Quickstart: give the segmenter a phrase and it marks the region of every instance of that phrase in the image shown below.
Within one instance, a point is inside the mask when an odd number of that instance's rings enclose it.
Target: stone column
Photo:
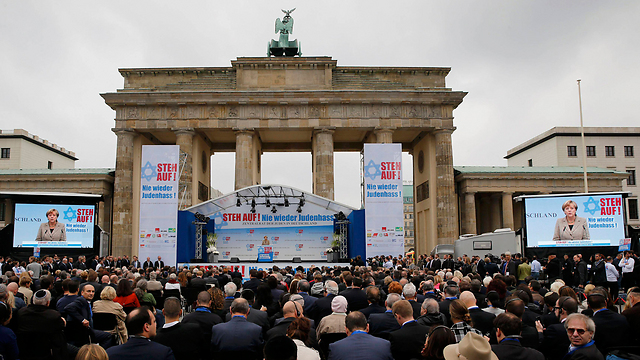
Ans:
[[[466,234],[477,234],[476,219],[476,213],[475,192],[468,192],[464,194],[464,212],[465,218],[463,224],[463,232]]]
[[[451,135],[454,130],[446,129],[442,129],[434,132],[435,139],[436,161],[436,179],[437,209],[436,213],[437,219],[437,240],[438,244],[452,244],[456,237],[456,232],[457,214],[453,162]]]
[[[253,138],[255,134],[253,130],[238,130],[236,133],[236,153],[235,176],[235,190],[254,185],[253,177],[254,171],[253,157],[254,145]]]
[[[491,227],[491,231],[501,228],[501,214],[502,210],[500,202],[501,202],[501,193],[495,193],[491,195],[490,205]]]
[[[313,138],[313,193],[319,196],[329,199],[334,200],[334,149],[333,136],[334,130],[328,129],[319,129],[314,131]]]
[[[181,156],[184,152],[187,158],[185,163],[180,162],[178,166],[182,166],[181,175],[179,181],[179,189],[181,190],[179,194],[179,209],[182,210],[191,206],[192,205],[193,183],[193,139],[195,135],[195,132],[193,128],[184,128],[180,129],[173,129],[176,136],[176,145],[180,145]]]
[[[379,143],[385,143],[383,144],[392,143],[393,141],[392,137],[393,135],[393,129],[389,128],[377,128],[373,131],[376,136],[376,142]]]
[[[111,235],[111,253],[115,256],[132,255],[133,225],[132,211],[133,195],[133,159],[134,139],[137,135],[132,129],[113,129],[117,136],[116,167],[114,186],[113,213],[113,225]]]
[[[502,224],[504,228],[509,228],[513,230],[515,226],[514,222],[513,201],[513,192],[502,192],[502,214],[503,224]]]

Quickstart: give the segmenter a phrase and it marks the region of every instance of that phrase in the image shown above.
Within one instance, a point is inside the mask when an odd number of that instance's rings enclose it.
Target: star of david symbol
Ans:
[[[369,177],[371,180],[375,180],[377,176],[381,176],[381,174],[380,165],[376,165],[373,161],[374,160],[370,160],[370,161],[364,168],[364,175],[365,177]]]
[[[73,207],[69,207],[65,212],[64,210],[64,220],[73,221],[76,219],[75,215],[75,211],[71,208]]]
[[[228,225],[228,223],[227,221],[223,221],[223,218],[222,213],[218,212],[211,217],[212,218],[214,222],[214,226],[215,230],[219,230],[223,227]],[[221,220],[217,221],[215,220],[219,218]]]
[[[589,200],[583,203],[585,210],[583,210],[587,213],[591,213],[590,214],[595,216],[596,212],[600,212],[601,209],[597,202],[591,197],[590,196]],[[590,206],[592,205],[593,207]]]
[[[261,245],[259,248],[258,246],[258,252],[260,253],[264,253],[264,249]]]
[[[144,167],[141,168],[141,177],[147,181],[150,181],[156,178],[157,178],[157,172],[156,170],[148,160]]]

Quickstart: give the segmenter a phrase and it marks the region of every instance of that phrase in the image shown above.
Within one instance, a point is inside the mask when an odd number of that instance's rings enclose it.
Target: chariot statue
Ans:
[[[289,35],[293,33],[293,27],[294,21],[290,14],[297,8],[294,8],[290,10],[281,10],[286,15],[281,19],[277,17],[275,24],[275,32],[276,34],[280,33],[278,40],[270,40],[268,44],[267,53],[267,57],[274,56],[278,57],[285,56],[300,56],[302,55],[300,43],[296,40],[289,40]]]

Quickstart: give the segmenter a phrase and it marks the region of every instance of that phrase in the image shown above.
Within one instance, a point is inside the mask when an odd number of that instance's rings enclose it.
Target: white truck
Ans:
[[[508,251],[513,254],[518,253],[522,253],[522,243],[520,235],[516,235],[516,232],[508,228],[504,229],[498,229],[493,232],[486,233],[478,235],[472,234],[467,234],[463,235],[452,244],[439,244],[432,250],[431,255],[437,254],[441,257],[445,254],[451,254],[454,258],[461,257],[465,254],[470,257],[478,255],[482,259],[489,253],[498,256]]]

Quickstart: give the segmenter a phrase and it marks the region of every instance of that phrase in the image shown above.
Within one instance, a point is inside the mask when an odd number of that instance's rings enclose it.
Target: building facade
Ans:
[[[636,230],[640,229],[640,222],[638,201],[640,194],[637,184],[637,171],[640,167],[640,156],[636,156],[636,150],[640,150],[640,127],[584,127],[586,149],[582,149],[580,127],[555,127],[509,150],[505,157],[508,161],[509,166],[564,166],[581,167],[583,163],[583,157],[586,152],[587,166],[624,172],[629,174],[622,184],[622,190],[631,192],[631,196],[626,199],[626,218],[627,224]],[[596,191],[591,185],[592,178],[588,176],[589,192]],[[585,191],[583,187],[580,191]]]
[[[413,186],[413,182],[404,182],[403,187],[403,201],[404,223],[404,236],[405,252],[409,251],[410,249],[414,249],[415,245],[415,238],[414,215],[414,207]]]
[[[0,130],[0,169],[71,169],[75,167],[76,158],[75,153],[30,133],[22,129],[14,129],[12,130]]]

